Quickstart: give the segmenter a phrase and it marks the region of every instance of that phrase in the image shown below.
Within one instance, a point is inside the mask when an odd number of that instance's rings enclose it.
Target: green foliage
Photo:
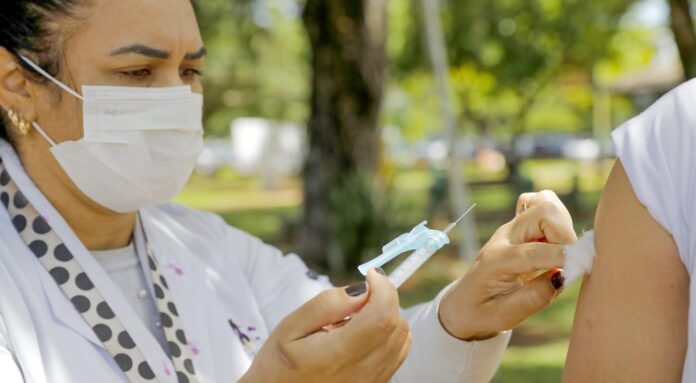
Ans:
[[[265,8],[259,10],[259,2],[250,1],[206,0],[199,8],[199,23],[209,52],[204,79],[206,91],[206,129],[208,134],[223,136],[228,134],[229,124],[233,118],[245,116],[257,116],[280,120],[303,121],[308,116],[307,96],[309,87],[308,50],[305,35],[301,24],[296,16],[281,8],[278,2],[264,2]],[[263,14],[264,22],[259,22],[259,14]]]
[[[450,81],[462,132],[484,133],[507,138],[518,131],[555,130],[575,131],[590,129],[591,93],[593,79],[600,82],[611,80],[621,73],[647,64],[653,55],[652,31],[620,25],[621,17],[634,0],[465,0],[448,0],[443,3],[443,18],[451,65]],[[309,48],[299,15],[286,11],[279,1],[225,0],[206,0],[199,8],[200,25],[210,53],[204,79],[206,87],[206,129],[209,135],[227,135],[230,120],[242,116],[257,116],[282,120],[306,121],[309,113],[308,100],[310,81]],[[394,0],[389,2],[389,29],[387,49],[390,77],[382,122],[400,127],[407,139],[417,140],[441,131],[440,111],[428,62],[424,52],[419,0]],[[630,116],[635,111],[623,100],[619,100],[619,116]],[[260,6],[265,10],[266,22],[258,23]]]
[[[644,65],[653,55],[640,31],[620,32],[622,16],[634,0],[449,0],[444,2],[442,15],[451,67],[450,78],[453,96],[461,127],[465,131],[508,137],[529,130],[577,131],[590,129],[594,69],[602,63],[601,73],[610,75],[631,66]],[[399,94],[396,102],[386,102],[384,122],[404,127],[407,137],[422,138],[442,125],[430,117],[438,114],[437,104],[432,105],[434,93],[422,39],[423,32],[419,0],[391,1],[390,10],[390,38],[388,46],[392,75],[396,82],[389,89]]]
[[[651,61],[655,52],[655,48],[652,40],[656,30],[634,27],[619,30],[610,41],[607,48],[607,59],[598,63],[596,69],[596,79],[599,83],[603,83],[613,80],[618,76],[627,71],[635,70],[645,66]]]
[[[448,46],[452,62],[456,64],[474,62],[477,66],[493,72],[501,86],[519,86],[521,81],[530,80],[562,66],[567,69],[585,70],[604,55],[607,43],[617,30],[621,17],[634,0],[450,0],[444,17],[449,42]]]

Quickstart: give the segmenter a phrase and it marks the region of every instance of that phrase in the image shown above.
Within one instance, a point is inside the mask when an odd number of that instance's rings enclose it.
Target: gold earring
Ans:
[[[8,116],[12,124],[16,127],[18,127],[20,122],[18,117],[15,111],[14,110],[10,110],[8,113]]]
[[[27,135],[31,128],[31,124],[22,119],[21,118],[18,127],[18,128],[20,135],[25,136]]]
[[[8,116],[13,125],[18,129],[20,135],[25,136],[27,135],[31,128],[31,124],[18,116],[14,110],[10,110],[8,113]]]

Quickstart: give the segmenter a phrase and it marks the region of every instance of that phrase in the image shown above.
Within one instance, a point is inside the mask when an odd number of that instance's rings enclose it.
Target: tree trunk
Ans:
[[[454,117],[449,79],[449,63],[440,19],[441,13],[438,0],[421,0],[421,8],[423,12],[424,30],[426,37],[426,43],[437,86],[442,114],[445,121],[444,130],[449,140],[449,157],[451,161],[448,173],[448,194],[452,205],[451,220],[458,220],[459,215],[468,212],[462,219],[458,226],[459,238],[459,255],[462,260],[473,261],[478,254],[480,249],[478,241],[475,212],[467,210],[472,203],[470,191],[462,173],[464,165],[459,157],[457,146],[460,136],[458,127]]]
[[[690,13],[689,0],[669,0],[670,8],[671,28],[673,32],[683,66],[685,78],[690,79],[696,76],[696,32],[694,28],[693,20]]]
[[[344,266],[357,264],[366,249],[373,250],[379,220],[374,203],[374,182],[379,156],[378,118],[382,96],[385,64],[386,0],[307,0],[302,18],[308,35],[312,54],[311,62],[312,74],[311,115],[308,122],[309,150],[304,170],[304,215],[299,234],[298,249],[307,262],[314,265],[327,266],[339,271]]]

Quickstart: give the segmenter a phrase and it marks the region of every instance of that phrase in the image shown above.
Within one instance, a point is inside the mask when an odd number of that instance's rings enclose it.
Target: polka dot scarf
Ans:
[[[145,242],[147,254],[158,310],[160,314],[160,318],[174,366],[175,367],[179,383],[197,382],[191,356],[191,351],[189,348],[180,318],[175,304],[171,298],[167,282],[165,278],[159,271],[159,266],[154,257],[149,242],[146,237]]]
[[[113,358],[130,382],[156,382],[154,372],[120,320],[116,317],[110,306],[94,285],[79,263],[46,221],[33,207],[11,179],[1,161],[0,164],[0,200],[7,209],[15,228],[30,249],[93,331]],[[146,240],[147,254],[156,300],[161,322],[179,383],[197,383],[191,354],[176,306],[171,297],[165,277],[160,274],[158,265]]]

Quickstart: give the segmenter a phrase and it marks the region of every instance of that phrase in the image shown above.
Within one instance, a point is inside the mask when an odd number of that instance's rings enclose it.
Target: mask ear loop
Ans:
[[[37,131],[47,140],[52,147],[56,146],[57,145],[44,131],[39,125],[37,122],[32,122],[32,125],[35,129]]]
[[[19,58],[24,61],[24,62],[46,78],[65,91],[70,94],[82,101],[84,101],[83,97],[78,93],[74,90],[61,82],[55,78],[38,65],[28,58],[23,55],[19,54]],[[53,146],[57,145],[54,140],[51,139],[40,126],[37,122],[32,122],[32,126]]]
[[[27,64],[39,73],[68,93],[72,95],[80,100],[84,101],[83,97],[78,93],[74,90],[61,82],[55,78],[34,62],[23,55],[20,54],[19,57]]]

